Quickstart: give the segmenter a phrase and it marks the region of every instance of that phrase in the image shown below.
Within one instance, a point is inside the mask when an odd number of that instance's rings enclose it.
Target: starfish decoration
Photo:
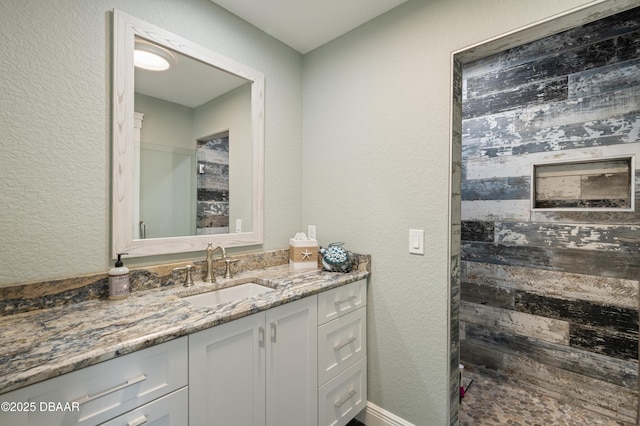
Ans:
[[[301,252],[302,258],[302,260],[310,260],[312,253],[307,250],[303,251],[305,252]]]

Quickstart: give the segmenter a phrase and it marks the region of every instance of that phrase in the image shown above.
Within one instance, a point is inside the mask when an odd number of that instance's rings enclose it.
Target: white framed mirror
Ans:
[[[226,248],[263,244],[264,105],[264,76],[260,72],[120,11],[114,9],[113,86],[113,123],[112,240],[113,258],[118,253],[126,253],[132,257],[205,250],[208,242],[220,243]],[[147,70],[134,65],[134,50],[159,54],[170,68],[162,70]]]

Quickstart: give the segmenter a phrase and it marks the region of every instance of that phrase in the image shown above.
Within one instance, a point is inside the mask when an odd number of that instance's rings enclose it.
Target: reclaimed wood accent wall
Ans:
[[[450,259],[450,280],[449,303],[450,321],[449,325],[450,347],[449,372],[449,424],[454,426],[459,424],[460,380],[459,368],[460,360],[460,296],[461,278],[460,274],[461,252],[461,196],[460,191],[451,191],[451,214],[450,244],[451,248]],[[462,136],[461,128],[462,122],[461,118],[462,102],[462,64],[457,60],[453,60],[453,79],[454,93],[452,110],[454,115],[452,131],[453,135],[452,144],[452,165],[451,188],[461,188],[461,158]]]
[[[462,141],[460,343],[461,361],[464,367],[507,378],[622,421],[638,424],[638,358],[640,262],[640,170],[634,170],[636,211],[569,210],[565,209],[537,210],[531,208],[531,165],[544,162],[573,162],[640,154],[640,7],[488,57],[463,66]]]

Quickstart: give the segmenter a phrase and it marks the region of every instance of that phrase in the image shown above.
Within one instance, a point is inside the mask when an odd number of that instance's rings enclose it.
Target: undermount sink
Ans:
[[[183,299],[196,306],[205,307],[228,303],[248,298],[268,292],[273,291],[274,289],[257,283],[249,282],[204,293],[183,297]]]

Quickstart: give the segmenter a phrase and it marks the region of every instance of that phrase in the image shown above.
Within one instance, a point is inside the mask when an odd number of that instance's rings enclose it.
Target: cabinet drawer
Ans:
[[[367,386],[366,357],[365,357],[344,371],[319,389],[319,426],[344,426],[360,412],[366,406],[367,400],[366,392]]]
[[[184,426],[188,424],[188,390],[186,387],[164,396],[103,424],[103,426],[137,426],[141,425],[150,426]]]
[[[330,322],[326,323],[319,327],[318,332],[318,346],[319,350],[318,359],[318,383],[323,384],[341,372],[361,358],[365,356],[366,348],[366,308],[361,308]]]
[[[318,324],[323,324],[366,305],[366,280],[361,280],[356,282],[332,289],[318,294]]]
[[[27,424],[31,426],[76,425],[93,425],[106,421],[187,385],[187,337],[177,339],[54,378],[2,395],[4,401],[15,401],[32,403],[38,409],[24,414],[24,418],[18,419],[16,424]],[[52,410],[48,408],[51,403],[60,404],[61,410]]]

